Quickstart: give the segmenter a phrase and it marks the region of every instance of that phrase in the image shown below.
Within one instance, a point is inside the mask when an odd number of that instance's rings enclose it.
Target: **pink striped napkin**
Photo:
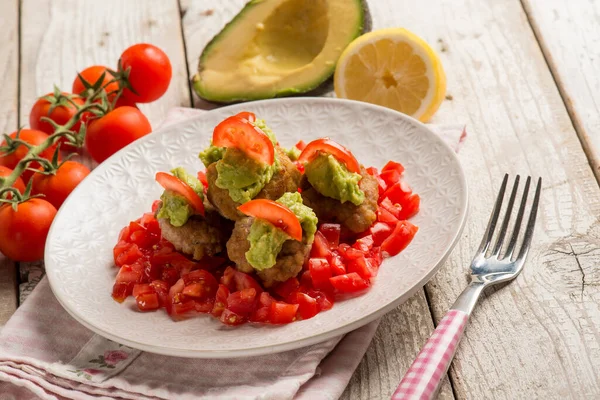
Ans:
[[[342,393],[369,345],[378,325],[376,321],[345,335],[313,346],[266,356],[228,360],[202,360],[177,358],[142,352],[100,337],[73,320],[59,304],[51,292],[47,281],[44,277],[0,332],[0,399],[7,399],[160,399],[207,399],[211,398],[234,399],[337,399]],[[456,150],[466,136],[463,125],[429,125]],[[185,108],[172,109],[162,126],[181,121],[205,111]]]

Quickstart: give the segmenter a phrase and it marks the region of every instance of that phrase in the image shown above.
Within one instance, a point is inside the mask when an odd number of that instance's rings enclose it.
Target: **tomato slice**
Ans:
[[[402,220],[404,221],[399,221],[391,235],[381,244],[381,249],[385,256],[392,256],[396,255],[406,248],[413,238],[418,230],[418,227],[408,221]]]
[[[272,165],[274,161],[274,155],[275,153],[273,144],[267,135],[261,130],[253,125],[248,121],[237,116],[233,116],[226,119],[217,125],[213,132],[212,145],[220,147],[231,147],[238,148],[251,158],[257,161],[265,164]]]
[[[257,291],[253,288],[248,288],[230,294],[227,299],[227,309],[239,315],[244,316],[248,316],[252,314],[256,309],[257,299]]]
[[[343,146],[327,138],[321,138],[311,142],[304,148],[297,161],[302,164],[310,161],[316,157],[320,151],[332,155],[340,162],[345,165],[347,169],[351,172],[360,174],[360,166],[358,162],[351,152]]]
[[[243,111],[239,113],[234,116],[244,120],[245,120],[252,123],[256,121],[256,117],[254,113],[245,111]]]
[[[206,191],[208,186],[208,182],[207,178],[206,173],[205,171],[200,171],[197,173],[197,177],[199,181],[203,184],[204,191]]]
[[[309,261],[309,270],[312,278],[313,286],[318,289],[325,288],[329,287],[329,278],[333,275],[327,259],[323,258],[310,258]]]
[[[298,219],[294,213],[287,207],[274,201],[265,199],[256,199],[245,203],[237,208],[242,212],[247,215],[267,221],[276,227],[282,230],[295,240],[302,241],[302,228]]]
[[[178,194],[183,196],[196,211],[204,217],[204,205],[202,200],[198,194],[187,184],[174,176],[163,172],[158,172],[155,177],[156,181],[166,190],[170,190]]]
[[[352,272],[347,274],[343,275],[336,276],[329,279],[334,288],[338,291],[344,293],[353,293],[361,291],[366,289],[370,286],[370,282],[362,278],[357,272]]]
[[[276,324],[284,324],[292,322],[296,319],[296,316],[299,306],[298,304],[290,304],[282,302],[276,302],[276,301],[271,304],[271,306],[269,318],[270,322]]]

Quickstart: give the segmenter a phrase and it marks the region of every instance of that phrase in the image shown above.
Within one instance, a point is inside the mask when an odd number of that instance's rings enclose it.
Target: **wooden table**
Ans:
[[[477,399],[594,398],[600,397],[600,272],[594,267],[600,256],[600,191],[597,180],[600,176],[600,28],[600,7],[589,0],[370,0],[374,28],[405,26],[426,39],[439,52],[448,78],[448,96],[432,122],[466,123],[471,133],[459,155],[470,187],[470,213],[463,237],[446,263],[424,289],[384,318],[374,340],[344,393],[343,399],[387,399],[432,330],[467,282],[467,266],[483,230],[503,173],[544,176],[544,192],[533,248],[523,274],[511,285],[488,291],[473,315],[441,393],[441,398]],[[113,65],[124,48],[136,42],[150,42],[165,49],[174,67],[171,88],[159,102],[140,107],[156,125],[172,106],[207,106],[191,93],[189,82],[202,48],[224,22],[237,11],[246,0],[135,0],[70,1],[60,0],[3,0],[0,4],[0,23],[4,32],[0,46],[0,129],[9,132],[28,123],[28,113],[36,97],[50,91],[54,83],[68,90],[76,71],[93,64]],[[8,319],[17,306],[17,266],[4,259],[0,263],[0,324]]]

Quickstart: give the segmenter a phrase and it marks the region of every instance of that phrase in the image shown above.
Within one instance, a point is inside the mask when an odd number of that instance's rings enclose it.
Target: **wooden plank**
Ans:
[[[380,399],[389,398],[412,361],[433,330],[433,322],[423,291],[421,291],[408,302],[386,315],[380,325],[377,334],[352,379],[342,399]],[[209,0],[181,0],[182,20],[188,59],[188,68],[192,76],[197,69],[198,59],[205,45],[245,4],[247,0],[229,0],[221,2],[217,5]],[[373,21],[375,27],[384,27],[386,22],[382,17],[386,10],[385,3],[392,0],[370,2],[371,10],[377,12],[377,17]],[[452,390],[447,379],[441,390],[441,399],[453,399]],[[195,94],[195,108],[213,109],[216,105],[200,100]]]
[[[508,286],[489,291],[475,311],[457,353],[450,375],[457,398],[481,399],[486,398],[518,399],[533,398],[598,398],[600,394],[599,370],[600,364],[600,290],[597,271],[600,203],[600,191],[559,93],[519,1],[426,0],[419,2],[400,0],[378,9],[373,19],[385,19],[389,25],[402,25],[426,38],[439,51],[448,79],[448,91],[453,100],[444,102],[434,122],[465,122],[471,133],[459,155],[468,180],[470,191],[470,214],[462,239],[446,264],[426,287],[436,321],[440,320],[467,283],[468,266],[484,230],[495,196],[504,173],[544,176],[544,188],[533,247],[522,275]]]
[[[582,0],[569,2],[560,0],[535,1],[523,0],[523,5],[560,91],[570,116],[598,180],[600,180],[600,90],[600,78],[598,74],[600,67],[600,31],[598,27],[600,20],[600,8],[597,3]]]
[[[8,0],[0,3],[0,24],[4,31],[2,43],[0,47],[0,85],[1,89],[0,94],[0,133],[10,133],[17,128],[18,92],[18,74],[19,52],[18,30],[19,16],[18,12],[19,0]],[[16,309],[18,296],[17,289],[17,275],[15,263],[0,254],[0,327],[4,324]]]

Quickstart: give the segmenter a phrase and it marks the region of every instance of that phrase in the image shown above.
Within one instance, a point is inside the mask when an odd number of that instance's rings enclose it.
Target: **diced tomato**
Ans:
[[[164,172],[157,172],[155,178],[156,180],[164,189],[172,191],[183,196],[194,209],[197,212],[204,217],[204,205],[200,196],[186,183],[174,176]]]
[[[420,206],[420,196],[417,194],[412,194],[403,200],[402,207],[401,211],[399,215],[399,219],[406,219],[410,218],[415,215],[416,215],[419,210]]]
[[[374,245],[377,246],[381,245],[386,238],[392,233],[393,229],[389,224],[382,222],[377,222],[370,227],[369,231],[373,239]]]
[[[251,321],[256,322],[268,322],[270,314],[271,305],[275,300],[270,296],[268,292],[262,292],[259,297],[257,308],[250,318]]]
[[[160,237],[154,234],[151,234],[145,230],[143,231],[136,231],[130,234],[130,238],[131,242],[137,245],[141,248],[147,248],[151,247],[159,241]]]
[[[219,317],[222,313],[227,307],[227,299],[230,294],[229,289],[224,284],[220,284],[216,294],[214,303],[213,308],[211,312],[215,317]]]
[[[225,263],[226,259],[224,257],[212,256],[204,256],[198,263],[201,267],[203,269],[210,271],[212,271]]]
[[[382,222],[394,226],[397,224],[398,220],[393,214],[389,212],[386,208],[379,206],[377,210],[377,220],[378,222]]]
[[[270,323],[279,324],[283,324],[293,322],[296,318],[296,314],[298,310],[299,306],[298,304],[290,304],[276,301],[271,304],[269,319]]]
[[[311,288],[312,286],[312,278],[309,270],[303,271],[300,279],[300,288]]]
[[[302,140],[301,140],[296,143],[295,147],[301,151],[303,151],[306,147],[307,146],[305,142]]]
[[[129,226],[125,226],[127,227],[122,228],[119,234],[118,241],[119,243],[123,241],[126,241],[126,243],[129,239],[130,234],[129,230]]]
[[[383,256],[380,247],[374,247],[369,253],[367,259],[371,264],[374,267],[378,269],[382,263],[383,259]]]
[[[186,274],[191,271],[199,268],[199,264],[195,262],[190,260],[186,257],[180,253],[176,252],[172,252],[158,253],[155,252],[150,258],[151,264],[156,265],[164,267],[163,268],[171,266],[175,268],[179,274]]]
[[[369,279],[377,275],[377,269],[373,267],[365,257],[361,255],[361,257],[351,261],[348,263],[347,268],[348,273],[356,273],[365,279]]]
[[[274,201],[266,199],[255,199],[245,203],[238,207],[238,210],[244,214],[266,221],[285,232],[286,233],[295,240],[302,241],[302,227],[297,217],[290,209],[283,205]]]
[[[236,290],[239,291],[246,289],[251,288],[255,289],[257,293],[262,293],[263,289],[257,281],[253,277],[248,274],[239,271],[235,271],[234,279]]]
[[[138,307],[140,311],[146,311],[155,310],[159,308],[160,304],[158,295],[155,293],[142,293],[134,297],[136,301]]]
[[[341,224],[324,223],[320,225],[318,231],[326,238],[328,243],[331,250],[337,249],[339,244],[341,228]]]
[[[287,299],[291,294],[297,290],[300,284],[296,277],[293,277],[277,285],[273,290],[274,294],[275,293],[283,299]]]
[[[369,167],[367,168],[366,169],[367,173],[368,173],[373,176],[378,176],[379,174],[377,168],[373,167]]]
[[[338,249],[339,254],[346,260],[353,260],[362,256],[363,252],[360,250],[356,249],[345,243],[341,243]]]
[[[228,309],[225,309],[220,316],[220,321],[225,324],[234,326],[242,324],[246,322],[246,318],[237,314],[232,311]]]
[[[155,280],[150,283],[150,285],[158,295],[160,305],[165,306],[168,300],[168,296],[169,288],[167,282],[159,280]]]
[[[370,282],[362,278],[357,272],[352,272],[347,274],[343,275],[336,276],[329,279],[334,288],[338,291],[342,293],[353,293],[361,291],[366,289],[370,286]]]
[[[339,254],[338,252],[332,252],[328,258],[331,270],[333,276],[341,275],[346,273],[346,266],[343,259],[342,258]]]
[[[315,234],[310,254],[310,257],[319,258],[325,258],[329,255],[330,251],[329,243],[327,239],[322,232],[318,231]]]
[[[115,264],[120,267],[126,264],[132,264],[142,257],[143,257],[143,253],[139,249],[138,245],[134,244],[127,243],[122,241],[117,244],[114,249],[113,253],[115,260]]]
[[[382,243],[381,248],[384,257],[387,257],[396,255],[406,248],[413,238],[418,230],[418,227],[409,222],[410,221],[399,221],[391,235]]]
[[[175,298],[177,294],[181,294],[183,291],[185,287],[185,283],[183,279],[179,279],[175,284],[170,287],[169,292],[169,297],[173,299]]]
[[[150,284],[143,283],[139,283],[134,285],[132,293],[133,296],[136,297],[141,294],[150,293],[155,293],[154,289],[150,286]]]
[[[113,286],[112,295],[113,299],[120,303],[122,303],[132,292],[133,284],[127,283],[123,283],[115,282]]]
[[[142,272],[140,271],[133,265],[123,265],[120,269],[118,273],[115,281],[118,283],[127,283],[133,284],[141,282],[142,276]]]
[[[200,171],[197,173],[197,177],[199,181],[203,184],[204,191],[206,191],[208,187],[208,182],[206,174],[204,171]]]
[[[195,301],[195,308],[196,312],[203,313],[211,313],[214,307],[215,300],[211,298],[209,299],[199,300]]]
[[[370,235],[366,235],[356,241],[352,246],[354,248],[363,252],[364,253],[368,252],[373,246],[374,244],[374,240],[372,236]]]
[[[170,307],[170,314],[178,319],[186,316],[195,310],[195,302],[192,300],[188,300],[186,301],[172,304]]]
[[[162,269],[161,274],[158,278],[166,282],[170,285],[176,284],[174,283],[178,281],[180,275],[179,271],[176,268],[171,265],[165,265]]]
[[[396,183],[388,188],[384,193],[384,197],[388,198],[393,204],[399,204],[403,205],[406,198],[407,198],[412,194],[412,190],[408,184],[401,180]]]
[[[378,184],[378,197],[379,199],[383,198],[384,194],[388,187],[387,183],[378,175],[376,177]]]
[[[295,292],[290,300],[294,304],[298,304],[298,308],[297,315],[300,319],[308,319],[314,317],[319,311],[319,307],[317,303],[317,300],[311,297],[304,293],[299,292]]]
[[[220,280],[220,283],[227,287],[229,291],[235,291],[237,290],[236,286],[235,277],[238,271],[236,271],[234,267],[228,266],[225,270]]]
[[[324,311],[328,310],[332,308],[334,303],[334,298],[333,294],[327,291],[313,290],[309,290],[305,293],[309,296],[316,299],[320,311]]]
[[[253,288],[248,288],[230,294],[227,299],[227,309],[239,315],[244,316],[248,316],[252,314],[256,309],[257,301],[257,291]]]
[[[295,161],[293,162],[296,167],[301,174],[304,174],[305,170],[305,165],[297,161]],[[301,191],[300,187],[299,190],[300,191]]]
[[[234,116],[226,119],[217,125],[214,130],[212,140],[213,145],[220,147],[233,147],[239,149],[253,159],[264,164],[272,165],[274,161],[274,148],[273,144],[267,135],[260,129],[254,126],[247,120]]]
[[[403,174],[403,173],[405,169],[402,164],[392,161],[387,161],[389,162],[382,168],[382,172],[393,170],[397,171],[400,175]]]
[[[214,296],[218,288],[218,282],[210,272],[201,269],[182,275],[182,278],[186,286],[182,293],[198,299],[210,298]]]
[[[153,214],[157,212],[159,207],[161,203],[161,200],[156,200],[152,202],[151,210]]]
[[[309,269],[314,287],[318,289],[319,288],[325,288],[329,287],[329,279],[332,275],[332,271],[326,258],[310,258],[309,261]]]
[[[299,156],[298,161],[300,163],[304,163],[312,161],[320,152],[330,154],[341,163],[345,165],[347,169],[351,172],[360,174],[360,165],[352,153],[343,146],[327,138],[320,138],[309,143]]]
[[[384,198],[384,200],[379,203],[379,208],[383,208],[389,212],[391,214],[397,219],[399,219],[400,213],[402,208],[400,204],[394,203],[393,204],[389,198]]]

